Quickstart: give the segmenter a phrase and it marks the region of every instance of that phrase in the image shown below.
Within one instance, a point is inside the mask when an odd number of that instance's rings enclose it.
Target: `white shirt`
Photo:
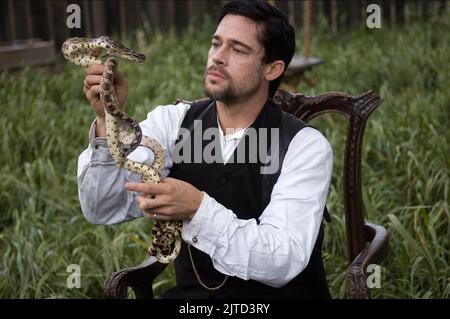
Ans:
[[[182,239],[211,257],[215,269],[226,275],[235,276],[247,280],[251,279],[275,287],[281,287],[298,275],[307,265],[319,231],[332,173],[332,150],[326,138],[315,129],[308,127],[299,131],[292,140],[286,153],[279,178],[273,189],[270,202],[259,218],[259,225],[255,219],[246,220],[240,219],[230,210],[205,193],[199,208],[192,220],[183,221]],[[83,214],[88,221],[95,224],[111,224],[123,222],[143,215],[134,200],[136,193],[124,189],[124,184],[128,181],[140,181],[138,176],[125,170],[117,168],[114,161],[108,151],[105,138],[95,138],[95,123],[92,124],[89,136],[89,147],[79,155],[77,176],[79,197]],[[171,154],[183,119],[190,105],[181,103],[176,105],[159,106],[149,113],[147,119],[140,123],[143,133],[157,140],[165,150],[166,162],[161,177],[167,177],[173,164]],[[224,137],[222,130],[220,140],[224,163],[231,155],[246,130],[241,130]],[[153,153],[146,148],[140,147],[130,154],[129,158],[140,162],[153,163]]]

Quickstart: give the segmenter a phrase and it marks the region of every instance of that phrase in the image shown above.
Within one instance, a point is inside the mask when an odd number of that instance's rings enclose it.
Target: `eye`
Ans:
[[[215,49],[220,47],[220,43],[216,41],[215,41],[211,43],[211,47],[214,48],[215,48]]]
[[[245,52],[236,48],[233,48],[233,52],[237,53],[238,54],[244,54]]]

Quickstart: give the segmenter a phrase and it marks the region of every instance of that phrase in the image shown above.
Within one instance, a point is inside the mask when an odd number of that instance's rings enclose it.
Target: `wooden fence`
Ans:
[[[166,30],[173,27],[177,30],[182,30],[190,22],[206,14],[215,15],[222,4],[227,1],[198,0],[130,1],[96,1],[42,0],[38,1],[16,0],[0,1],[0,42],[33,38],[40,38],[46,40],[55,40],[56,45],[61,44],[64,39],[70,36],[96,36],[102,34],[111,34],[117,32],[126,32],[141,27],[146,23],[152,28]],[[366,9],[368,4],[373,3],[379,4],[382,9],[384,23],[406,23],[413,12],[420,18],[426,19],[432,7],[436,10],[448,10],[449,1],[375,1],[365,0],[343,1],[325,1],[317,0],[311,1],[312,9],[312,24],[317,23],[319,16],[323,16],[329,23],[335,32],[353,25],[364,23],[367,17]],[[303,15],[304,1],[294,1],[270,1],[277,5],[286,12],[292,24],[299,26],[303,25]],[[66,27],[66,20],[69,14],[66,10],[68,5],[73,3],[79,5],[81,9],[81,28],[70,29]]]
[[[12,67],[33,64],[47,63],[53,61],[54,52],[53,47],[58,49],[65,39],[72,36],[80,36],[93,37],[101,35],[126,34],[138,28],[146,27],[151,29],[166,31],[170,29],[181,31],[190,23],[201,20],[206,15],[211,15],[214,20],[219,9],[227,1],[211,0],[185,0],[139,1],[63,0],[8,0],[0,2],[0,60],[0,67]],[[282,1],[268,0],[281,8],[287,15],[291,23],[297,27],[306,26],[308,30],[320,21],[326,21],[334,32],[366,23],[368,5],[374,3],[381,6],[382,24],[408,23],[411,19],[425,19],[441,11],[450,12],[450,1],[408,0],[384,1],[358,0],[323,0],[301,1],[286,0]],[[67,12],[69,4],[77,4],[80,9],[80,28],[69,28],[66,23],[68,16],[73,12]],[[313,14],[305,14],[306,7]],[[305,24],[304,18],[311,22]]]

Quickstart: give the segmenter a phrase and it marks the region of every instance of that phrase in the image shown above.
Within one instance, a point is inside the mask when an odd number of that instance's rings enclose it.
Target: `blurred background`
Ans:
[[[54,61],[55,55],[52,50],[42,48],[53,45],[58,51],[64,40],[70,37],[96,37],[106,34],[115,34],[126,35],[139,29],[183,32],[189,25],[201,23],[206,16],[212,17],[226,1],[194,0],[131,1],[127,0],[106,1],[96,0],[73,1],[65,0],[56,1],[48,0],[29,1],[25,0],[8,0],[0,3],[0,43],[3,52],[8,44],[17,45],[23,44],[30,50],[32,46],[34,55],[24,62],[16,55],[15,63],[2,61],[2,67],[12,67],[18,64],[40,64]],[[449,12],[449,1],[438,1],[420,0],[412,1],[402,0],[392,1],[388,0],[382,1],[357,0],[351,1],[325,0],[303,1],[269,1],[268,2],[275,4],[286,13],[291,24],[296,27],[309,27],[319,23],[322,18],[328,23],[334,33],[342,32],[365,23],[368,16],[368,5],[373,4],[380,6],[383,25],[407,24],[416,18],[426,20],[438,12]],[[71,28],[66,22],[69,15],[76,10],[79,15],[79,24]]]
[[[77,157],[88,144],[88,130],[94,116],[82,92],[84,69],[67,63],[59,52],[64,39],[74,36],[96,37],[105,34],[147,55],[147,61],[143,66],[122,61],[119,67],[129,80],[130,89],[126,112],[140,121],[157,105],[173,103],[177,97],[192,100],[202,97],[202,80],[210,38],[216,27],[214,20],[223,1],[0,1],[0,98],[3,114],[0,120],[0,298],[101,298],[104,279],[113,271],[140,263],[146,256],[147,245],[150,241],[150,220],[142,219],[114,226],[93,226],[83,218],[78,202],[76,180]],[[450,236],[449,187],[450,150],[448,125],[450,118],[449,42],[450,1],[269,1],[283,9],[296,29],[297,52],[282,86],[291,91],[311,95],[337,90],[354,96],[372,89],[385,100],[367,122],[363,151],[362,180],[367,218],[386,227],[391,237],[389,255],[381,266],[381,287],[370,290],[372,298],[450,298],[449,240]],[[332,183],[328,203],[333,221],[326,227],[324,259],[333,298],[346,298],[346,265],[345,224],[342,200],[342,165],[345,121],[337,115],[327,115],[312,122],[331,142],[335,158]],[[153,285],[157,295],[175,283],[173,269],[169,266]],[[369,28],[367,6],[377,3],[381,14],[379,27]],[[67,284],[72,263],[81,269],[81,287],[69,288]],[[76,12],[80,13],[78,26],[68,27],[69,17]]]

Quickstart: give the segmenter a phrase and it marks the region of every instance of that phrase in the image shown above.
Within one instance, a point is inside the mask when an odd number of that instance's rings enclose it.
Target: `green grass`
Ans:
[[[297,90],[311,96],[328,91],[341,91],[354,95],[373,89],[385,100],[373,114],[366,127],[363,161],[363,183],[367,217],[371,221],[385,226],[391,235],[389,256],[382,264],[382,287],[371,291],[374,298],[450,298],[449,240],[450,236],[449,183],[450,152],[448,123],[450,119],[450,102],[448,16],[440,15],[423,22],[416,22],[394,28],[386,26],[379,30],[357,29],[336,35],[324,24],[314,29],[312,53],[324,60],[324,64],[315,68],[308,76],[320,80],[314,88],[301,83]],[[83,298],[102,297],[103,280],[114,270],[139,263],[146,257],[146,245],[150,239],[150,222],[145,218],[111,227],[90,225],[82,216],[77,198],[76,177],[76,158],[87,145],[87,130],[94,116],[82,94],[83,69],[60,60],[61,73],[53,74],[41,69],[28,68],[18,73],[0,73],[0,98],[2,102],[0,162],[0,298]],[[136,119],[143,119],[148,111],[157,105],[170,103],[179,97],[190,99],[202,97],[201,83],[211,29],[210,22],[203,26],[191,27],[181,37],[173,34],[161,35],[147,30],[138,32],[134,41],[125,41],[148,55],[148,60],[144,65],[122,62],[119,69],[128,77],[131,88],[126,110]],[[331,141],[335,157],[334,173],[328,203],[334,221],[326,227],[325,259],[328,277],[333,297],[345,297],[345,224],[343,215],[341,174],[343,150],[344,121],[337,116],[326,116],[314,122]],[[66,269],[71,263],[81,266],[81,289],[68,289]],[[169,267],[154,285],[158,294],[174,282],[173,268]],[[298,31],[298,49],[302,42]]]

